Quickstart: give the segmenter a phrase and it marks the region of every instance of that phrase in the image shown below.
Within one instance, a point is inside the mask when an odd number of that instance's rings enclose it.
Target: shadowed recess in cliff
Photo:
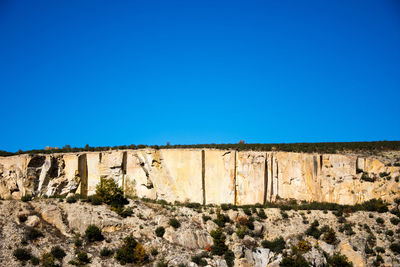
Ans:
[[[87,159],[87,155],[85,154],[83,154],[78,157],[78,172],[80,176],[81,195],[85,197],[87,196],[88,192],[88,176]]]
[[[267,202],[268,183],[268,158],[267,160],[268,155],[266,152],[265,156],[264,165],[264,189],[263,204],[266,204]]]
[[[37,168],[42,166],[45,162],[46,157],[44,156],[36,156],[34,157],[29,161],[28,166],[29,167]]]
[[[202,172],[202,187],[203,201],[203,205],[206,205],[206,200],[205,177],[205,152],[203,149],[201,152],[201,156]]]

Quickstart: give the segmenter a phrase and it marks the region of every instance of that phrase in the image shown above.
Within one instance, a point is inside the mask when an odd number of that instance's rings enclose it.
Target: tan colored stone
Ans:
[[[365,261],[360,253],[354,251],[350,244],[349,244],[347,240],[346,241],[342,241],[338,246],[338,251],[339,251],[344,255],[352,262],[354,266],[361,267],[365,267],[366,265]]]

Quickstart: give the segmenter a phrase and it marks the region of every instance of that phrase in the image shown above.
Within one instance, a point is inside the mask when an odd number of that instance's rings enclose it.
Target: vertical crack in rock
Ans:
[[[80,177],[81,191],[81,195],[85,197],[87,196],[88,190],[88,176],[87,159],[87,155],[85,154],[81,154],[83,155],[79,155],[78,160],[78,172]]]
[[[264,163],[264,189],[263,204],[265,205],[267,201],[268,184],[268,155],[266,152]]]
[[[276,160],[276,194],[275,192],[276,196],[279,196],[279,166],[277,158]]]
[[[237,167],[237,151],[235,151],[234,156],[234,205],[238,204],[237,203],[237,181],[236,177]]]
[[[270,198],[270,202],[272,202],[272,198],[274,193],[273,187],[274,181],[273,168],[273,164],[274,160],[273,162],[274,158],[273,160],[273,155],[271,152],[271,165],[270,163],[271,167],[271,183]]]
[[[206,205],[206,199],[205,182],[205,152],[203,149],[201,152],[201,156],[202,172],[202,187],[203,201],[203,205]]]
[[[314,155],[313,158],[314,175],[314,179],[317,175],[318,169],[317,156]]]
[[[320,173],[321,172],[323,164],[323,155],[320,155],[320,167],[319,165],[320,169]]]
[[[122,188],[124,193],[124,197],[126,193],[125,178],[127,171],[127,152],[125,151],[124,153],[123,151],[122,160],[121,168],[122,172]]]

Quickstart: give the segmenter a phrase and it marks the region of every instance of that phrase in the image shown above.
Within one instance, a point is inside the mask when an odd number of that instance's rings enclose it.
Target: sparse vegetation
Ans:
[[[62,260],[66,255],[65,251],[59,246],[54,246],[51,250],[51,254],[57,259]]]
[[[147,262],[148,258],[149,258],[145,250],[142,245],[135,240],[132,236],[129,236],[124,239],[124,243],[123,246],[118,249],[115,254],[115,258],[120,264],[124,265],[127,263],[143,264],[143,263]]]
[[[28,261],[31,257],[31,255],[29,251],[23,248],[19,248],[15,250],[14,250],[13,254],[16,259],[20,261]]]
[[[77,197],[79,196],[73,195],[68,197],[67,196],[66,202],[69,203],[76,203],[79,198]]]
[[[85,232],[85,236],[89,242],[102,241],[104,238],[102,234],[100,229],[95,225],[89,225],[86,230]]]
[[[165,232],[165,228],[161,226],[159,227],[157,227],[155,231],[156,235],[156,236],[160,237],[164,237],[163,236]]]
[[[180,227],[181,225],[179,221],[175,218],[170,218],[168,224],[169,222],[169,225],[176,229]]]
[[[286,244],[285,240],[281,237],[279,237],[272,241],[264,240],[262,241],[261,245],[265,248],[267,248],[271,250],[272,252],[277,253],[282,253],[282,250],[285,248]]]
[[[106,258],[112,256],[114,252],[114,251],[106,247],[105,247],[101,249],[100,253],[101,257],[102,257]]]
[[[328,263],[333,267],[353,267],[353,265],[348,259],[346,256],[339,253],[335,253],[333,256],[328,259]]]
[[[376,152],[392,150],[400,150],[400,141],[374,141],[370,142],[337,142],[315,143],[287,143],[269,144],[255,143],[251,144],[247,143],[231,144],[207,144],[185,145],[155,145],[151,146],[145,145],[130,145],[94,147],[88,145],[82,148],[74,147],[65,147],[61,149],[56,149],[44,150],[46,149],[35,150],[19,151],[14,153],[5,151],[0,151],[0,156],[9,156],[23,154],[29,154],[33,155],[38,154],[47,154],[67,152],[98,151],[107,151],[112,149],[116,150],[125,149],[142,149],[147,147],[155,149],[193,148],[213,148],[226,150],[231,149],[239,151],[277,151],[298,152],[313,153],[311,152],[326,153],[337,153],[345,151],[366,152]]]
[[[400,254],[400,243],[392,243],[389,248],[390,248],[391,251],[397,254]]]
[[[21,197],[21,200],[24,202],[28,202],[32,200],[32,196],[28,194],[29,195],[25,195]]]
[[[44,236],[42,232],[36,229],[36,228],[29,227],[25,230],[24,239],[27,241],[32,241]]]

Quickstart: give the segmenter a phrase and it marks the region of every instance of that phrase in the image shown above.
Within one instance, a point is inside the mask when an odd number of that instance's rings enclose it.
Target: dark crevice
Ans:
[[[203,205],[206,205],[206,200],[205,183],[205,152],[203,149],[201,152],[201,156],[202,172],[202,187],[203,201]]]
[[[323,162],[323,155],[320,155],[320,170],[322,170]]]
[[[264,191],[263,204],[266,204],[267,200],[268,184],[268,154],[266,154],[265,157],[264,174]]]
[[[127,170],[127,152],[123,152],[122,162],[122,166],[121,166],[123,174],[126,174]]]
[[[51,157],[51,162],[50,167],[48,171],[48,175],[50,178],[54,178],[58,177],[59,170],[58,169],[58,161],[56,157]]]
[[[87,155],[85,154],[83,154],[78,157],[78,170],[80,178],[81,188],[81,195],[85,197],[87,196],[88,186],[88,179],[87,160]]]
[[[36,156],[32,158],[29,163],[28,166],[29,167],[37,168],[42,166],[44,164],[46,157],[44,156]]]
[[[317,176],[318,170],[318,166],[317,157],[315,156],[313,156],[313,162],[314,172],[314,176]]]
[[[276,191],[276,195],[279,196],[279,165],[277,160],[276,162],[276,186],[277,190]]]
[[[271,183],[270,198],[270,202],[272,202],[272,198],[274,193],[273,187],[274,181],[273,166],[273,154],[271,154]]]

